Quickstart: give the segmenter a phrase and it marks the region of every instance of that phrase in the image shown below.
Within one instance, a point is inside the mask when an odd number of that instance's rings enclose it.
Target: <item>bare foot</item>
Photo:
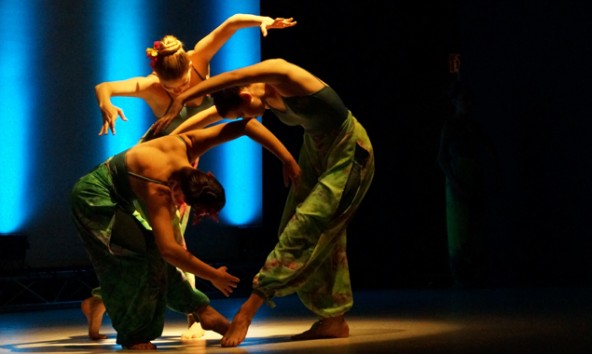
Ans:
[[[221,347],[235,347],[242,343],[246,337],[247,332],[249,327],[251,323],[251,317],[244,314],[243,311],[239,311],[234,317],[227,332],[221,340]]]
[[[157,349],[156,345],[155,345],[150,342],[145,342],[147,343],[138,343],[131,345],[127,346],[123,346],[124,349],[129,350],[155,350]]]
[[[230,325],[229,321],[212,307],[208,305],[197,311],[193,313],[193,316],[196,316],[204,330],[212,330],[222,335],[226,333]]]
[[[252,292],[248,299],[242,304],[238,312],[236,313],[228,330],[221,340],[221,347],[237,347],[246,337],[247,332],[250,325],[259,308],[263,305],[265,298],[261,295],[255,292]]]
[[[93,340],[97,340],[106,339],[107,336],[99,333],[102,322],[103,316],[106,310],[105,306],[101,298],[94,296],[92,296],[82,301],[81,305],[81,309],[87,319],[89,327],[88,328],[88,334],[89,338]]]
[[[339,317],[327,318],[315,322],[310,329],[300,334],[291,337],[292,340],[309,340],[313,339],[336,338],[344,338],[349,336],[349,327],[343,316],[337,316]]]

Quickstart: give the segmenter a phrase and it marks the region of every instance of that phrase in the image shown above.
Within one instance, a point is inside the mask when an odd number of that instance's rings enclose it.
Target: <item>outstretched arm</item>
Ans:
[[[192,87],[175,98],[168,115],[176,115],[178,111],[182,108],[184,102],[194,98],[215,92],[228,87],[241,86],[259,82],[268,84],[272,86],[283,96],[299,96],[313,93],[321,89],[325,84],[321,80],[304,69],[283,59],[270,59],[248,66],[219,74]]]
[[[301,174],[301,169],[297,162],[289,151],[274,134],[256,119],[250,118],[248,119],[240,119],[232,122],[219,124],[206,128],[189,131],[185,133],[192,143],[190,152],[192,156],[201,156],[208,150],[223,143],[246,135],[247,136],[261,145],[276,156],[283,164],[283,172],[284,182],[286,186],[291,182],[298,186]]]
[[[204,262],[192,254],[176,241],[174,235],[174,229],[180,226],[172,222],[175,217],[176,209],[172,200],[170,189],[165,186],[147,183],[146,194],[144,197],[147,207],[147,211],[153,231],[158,249],[164,259],[172,265],[197,276],[210,282],[227,297],[231,294],[239,281],[238,278],[226,272],[226,267],[215,268]]]
[[[122,109],[112,104],[111,97],[118,96],[124,96],[141,98],[146,100],[145,92],[153,82],[153,77],[136,77],[118,81],[103,82],[95,86],[95,96],[102,115],[102,126],[99,135],[108,134],[110,129],[113,135],[116,135],[115,124],[119,116],[123,121],[127,121]]]
[[[192,61],[197,58],[209,65],[212,58],[229,39],[239,30],[245,28],[259,26],[264,37],[266,37],[269,29],[281,29],[291,27],[298,23],[291,18],[273,18],[265,16],[260,16],[248,14],[235,14],[228,18],[210,33],[197,42],[194,47],[195,55],[192,55]]]
[[[170,135],[180,134],[196,129],[200,129],[219,121],[223,119],[218,113],[215,106],[213,106],[205,110],[199,112],[192,116],[187,119],[171,132]],[[153,128],[156,131],[166,128],[163,125],[164,119],[161,119],[154,123]]]
[[[294,26],[297,22],[290,18],[275,18],[246,14],[235,14],[227,19],[211,32],[196,43],[193,50],[188,52],[193,65],[196,70],[207,78],[210,76],[210,62],[215,55],[226,42],[239,30],[245,28],[259,26],[264,37],[267,36],[268,29],[280,29]],[[168,111],[169,113],[159,119],[158,124],[153,128],[156,134],[163,130],[182,109],[184,101],[180,100],[175,100]],[[194,95],[193,98],[199,97],[201,95]]]

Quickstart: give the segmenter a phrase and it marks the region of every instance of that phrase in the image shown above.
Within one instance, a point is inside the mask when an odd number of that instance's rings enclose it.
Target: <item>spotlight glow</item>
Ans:
[[[104,56],[101,63],[102,67],[99,82],[121,80],[136,76],[144,76],[150,72],[145,52],[146,47],[150,40],[146,38],[147,28],[146,19],[152,18],[151,9],[144,0],[105,0],[97,3],[101,29],[100,51]],[[121,107],[129,121],[125,122],[119,119],[116,123],[116,135],[103,136],[105,145],[103,154],[99,160],[103,159],[120,152],[136,144],[153,121],[152,114],[146,103],[138,99],[132,99],[125,97],[112,97],[112,103],[116,106]]]
[[[262,146],[245,137],[219,146],[215,152],[219,155],[220,166],[218,166],[219,172],[217,176],[225,187],[227,195],[227,204],[220,214],[221,222],[235,226],[252,226],[261,222],[262,216]],[[214,58],[212,65],[212,75],[256,63],[261,60],[260,45],[261,32],[258,27],[239,30],[225,45]],[[260,14],[259,0],[252,0],[234,1],[213,1],[213,17],[218,24],[228,17],[236,13],[243,13]]]
[[[262,147],[248,138],[240,138],[211,150],[207,154],[212,156],[211,161],[216,161],[216,166],[212,168],[224,186],[227,194],[227,203],[220,215],[221,224],[243,227],[254,225],[262,221]],[[102,51],[105,55],[101,77],[97,82],[117,80],[139,75],[146,66],[145,48],[154,38],[140,38],[141,34],[150,33],[149,23],[142,23],[142,19],[153,18],[157,14],[148,14],[149,8],[143,0],[131,0],[127,1],[110,0],[99,2],[102,27]],[[114,97],[112,103],[123,108],[129,122],[118,121],[116,125],[117,135],[105,137],[105,150],[102,159],[119,152],[135,144],[153,121],[152,115],[145,103],[138,100],[120,97]],[[254,27],[239,30],[222,48],[215,56],[211,65],[213,74],[260,62],[260,28]],[[214,0],[200,2],[195,5],[208,12],[207,21],[199,24],[213,29],[233,14],[240,13],[260,14],[259,0]]]
[[[29,38],[34,35],[36,23],[35,17],[31,15],[35,13],[34,3],[16,0],[0,1],[0,42],[7,48],[12,48],[4,55],[0,55],[0,75],[4,83],[0,88],[0,105],[3,109],[3,119],[18,118],[17,125],[8,125],[16,129],[0,129],[0,155],[2,159],[0,166],[0,228],[0,234],[18,231],[28,215],[23,214],[21,205],[25,205],[25,187],[28,183],[31,160],[27,143],[30,139],[27,133],[31,131],[28,119],[32,116],[31,109],[31,102],[36,102],[33,98],[35,89],[31,84],[32,71],[35,50],[33,41],[23,41],[22,38]]]

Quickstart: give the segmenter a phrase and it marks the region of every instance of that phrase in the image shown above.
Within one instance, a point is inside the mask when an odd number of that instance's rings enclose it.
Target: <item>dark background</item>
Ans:
[[[449,53],[461,54],[461,79],[471,87],[475,98],[473,115],[494,143],[501,159],[502,179],[498,186],[488,182],[485,192],[488,209],[487,256],[487,286],[526,286],[589,285],[592,273],[590,226],[591,166],[590,62],[591,6],[587,1],[395,1],[369,2],[261,0],[261,14],[273,17],[294,17],[298,25],[262,38],[262,58],[282,57],[309,70],[334,87],[371,136],[376,156],[376,172],[373,185],[348,231],[348,252],[354,288],[438,287],[450,285],[445,218],[444,177],[437,163],[441,125],[448,111],[447,89],[452,77],[449,71]],[[43,93],[34,105],[42,137],[32,147],[43,159],[34,165],[36,173],[31,184],[44,187],[35,192],[41,201],[35,220],[24,229],[29,241],[26,263],[30,269],[90,266],[71,222],[66,197],[74,181],[97,162],[92,160],[98,145],[96,134],[100,118],[92,89],[96,83],[97,48],[92,48],[91,33],[71,28],[84,28],[93,22],[93,5],[64,1],[46,4],[47,11],[58,11],[60,16],[43,16],[43,41],[56,47],[50,51],[40,51],[38,65],[47,65],[46,75],[38,88]],[[277,225],[286,193],[277,159],[264,152],[264,215],[262,227],[235,229],[205,223],[188,231],[188,241],[193,252],[208,262],[229,264],[231,270],[248,280],[275,242]],[[195,42],[211,28],[197,31],[191,21],[202,21],[208,6],[196,6],[194,1],[180,0],[173,3],[182,13],[174,12],[168,4],[160,3],[159,30],[147,37],[158,38],[164,32],[176,33],[188,43]],[[284,126],[270,114],[262,120],[297,154],[303,132],[298,128]],[[58,156],[66,161],[55,163]]]
[[[431,286],[446,284],[449,280],[445,225],[444,177],[436,162],[442,118],[447,114],[447,90],[451,77],[448,62],[449,53],[461,55],[461,79],[472,89],[474,97],[473,115],[493,142],[501,162],[502,174],[501,185],[488,180],[485,194],[488,207],[487,284],[494,286],[590,285],[591,266],[590,253],[592,242],[588,223],[591,213],[591,171],[590,60],[591,6],[583,1],[546,1],[390,1],[377,4],[368,2],[304,1],[290,2],[262,1],[261,13],[271,16],[293,16],[300,23],[282,36],[271,36],[263,42],[263,58],[284,57],[310,70],[334,87],[370,134],[376,154],[376,176],[372,187],[349,230],[349,254],[354,285],[366,287]],[[265,184],[269,219],[276,218],[275,207],[281,198],[270,190],[281,190],[271,177]],[[264,120],[270,127],[274,118]]]

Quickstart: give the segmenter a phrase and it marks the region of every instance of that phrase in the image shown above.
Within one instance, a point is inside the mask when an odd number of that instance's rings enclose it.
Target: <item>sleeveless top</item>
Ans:
[[[303,127],[305,132],[313,135],[325,133],[339,129],[343,123],[348,117],[349,111],[337,93],[329,86],[325,86],[320,90],[310,95],[305,96],[283,97],[283,101],[287,111],[280,111],[270,107],[270,109],[284,124],[292,126],[298,125]]]
[[[115,198],[119,204],[124,210],[132,212],[135,210],[133,203],[137,198],[134,194],[130,185],[126,162],[126,154],[129,149],[127,149],[111,157],[106,163],[109,169],[112,178],[113,188],[115,194]]]
[[[175,117],[163,131],[158,134],[154,134],[151,127],[141,140],[142,141],[146,141],[163,136],[169,135],[176,128],[190,117],[214,105],[213,100],[211,96],[207,95],[208,96],[204,96],[202,102],[197,106],[184,106],[177,116]],[[174,100],[170,93],[165,90],[166,93],[170,99],[170,102],[163,116],[167,114],[171,107]],[[202,80],[206,79],[192,66],[194,71]]]
[[[121,203],[123,208],[133,212],[134,208],[133,204],[137,199],[131,187],[129,180],[129,175],[150,182],[166,186],[168,186],[167,182],[147,177],[127,170],[126,155],[129,150],[128,149],[111,157],[106,163],[112,176],[113,186],[118,202]],[[177,136],[185,145],[187,147],[187,143],[181,136]],[[189,150],[187,149],[187,157],[189,162]]]

